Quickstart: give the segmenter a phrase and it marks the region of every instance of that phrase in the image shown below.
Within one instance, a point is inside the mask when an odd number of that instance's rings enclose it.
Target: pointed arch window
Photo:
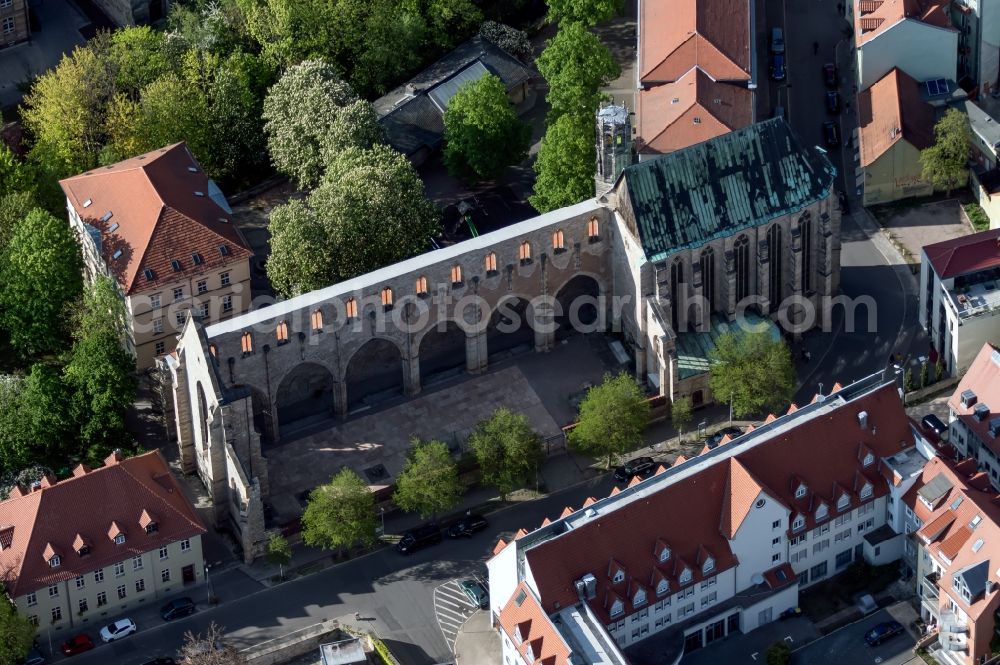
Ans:
[[[288,343],[289,339],[288,334],[288,327],[287,322],[282,320],[277,323],[276,330],[277,344],[282,345]]]
[[[564,231],[560,230],[556,230],[553,234],[552,238],[553,248],[554,253],[561,253],[565,251]]]
[[[812,278],[812,271],[813,255],[812,251],[813,237],[813,226],[811,216],[807,213],[800,219],[799,223],[801,246],[801,277],[800,288],[803,294],[811,292],[813,283]]]
[[[734,254],[736,285],[736,298],[737,304],[742,300],[748,297],[750,290],[750,263],[749,240],[746,235],[741,235],[736,240],[733,248]]]
[[[312,330],[316,333],[323,332],[323,316],[321,310],[317,309],[311,313],[311,324]]]
[[[685,282],[684,267],[682,259],[679,257],[672,262],[670,269],[670,287],[671,309],[671,324],[675,331],[678,327],[678,314],[681,310],[682,305],[681,300],[683,294],[682,287]]]
[[[244,356],[254,353],[253,337],[251,332],[247,331],[242,334],[241,341],[241,346],[242,352]]]
[[[451,281],[453,286],[459,286],[463,283],[462,274],[462,266],[457,264],[452,266],[450,275],[451,277]]]
[[[485,256],[484,263],[487,276],[492,276],[497,274],[497,258],[495,252],[490,252]]]
[[[777,224],[773,224],[767,231],[767,238],[769,258],[769,272],[768,295],[770,307],[775,308],[782,298],[783,259],[783,243],[781,227]]]
[[[387,286],[381,290],[381,300],[383,307],[386,311],[392,309],[393,305],[393,292],[391,288]]]
[[[420,276],[416,279],[415,286],[415,290],[417,295],[421,297],[427,296],[428,294],[427,278],[424,276]]]
[[[345,314],[347,319],[358,318],[358,309],[357,302],[355,298],[349,298],[345,303]]]
[[[707,247],[702,250],[699,260],[701,271],[702,285],[702,293],[708,305],[709,311],[714,311],[716,306],[715,297],[715,254],[712,247]]]
[[[588,241],[592,243],[600,240],[600,225],[599,221],[595,216],[588,221],[587,228]]]
[[[530,263],[532,259],[531,246],[527,240],[521,243],[519,250],[519,258],[521,265],[526,265]]]

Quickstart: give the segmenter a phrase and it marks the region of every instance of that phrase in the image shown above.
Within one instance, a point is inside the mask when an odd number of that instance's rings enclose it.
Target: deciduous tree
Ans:
[[[649,405],[638,383],[626,371],[616,375],[606,375],[601,384],[590,388],[580,405],[578,423],[569,433],[569,442],[581,452],[593,456],[605,456],[607,468],[611,467],[614,457],[622,455],[642,443],[649,415]]]
[[[35,197],[28,191],[16,191],[0,195],[0,256],[2,256],[14,233],[15,228],[28,214],[35,206]]]
[[[483,482],[499,490],[502,501],[506,501],[508,495],[520,486],[534,474],[541,459],[541,438],[532,429],[526,416],[514,413],[507,408],[500,408],[488,419],[479,423],[468,440],[480,467]]]
[[[0,597],[0,663],[20,663],[31,647],[35,632],[35,628],[30,622],[27,616],[18,613],[14,605],[5,596]]]
[[[534,193],[528,200],[539,212],[545,212],[577,203],[589,197],[593,197],[595,192],[594,172],[595,168],[595,133],[593,116],[579,114],[563,114],[549,125],[542,140],[538,156],[533,167],[537,175],[534,186]]]
[[[950,195],[951,190],[965,185],[969,178],[967,165],[969,150],[970,132],[968,118],[963,112],[953,108],[947,111],[934,127],[935,144],[921,151],[920,158],[923,179],[932,184],[937,189],[946,189],[946,195]]]
[[[453,175],[477,179],[488,179],[496,177],[508,166],[519,163],[526,157],[530,141],[530,127],[519,119],[513,106],[507,96],[506,88],[501,79],[494,75],[488,75],[462,85],[449,102],[443,118],[445,131],[444,136],[446,142],[443,158],[448,169]]]
[[[457,505],[461,498],[463,490],[455,462],[446,444],[440,441],[422,442],[415,438],[403,470],[397,480],[393,500],[399,507],[406,511],[419,513],[422,518],[435,516]]]
[[[274,565],[279,565],[279,578],[283,580],[283,567],[291,562],[292,555],[292,551],[288,540],[278,533],[273,533],[268,542],[266,556],[268,562]]]
[[[67,306],[80,296],[82,285],[81,271],[82,263],[79,247],[68,225],[45,211],[33,209],[15,228],[5,252],[0,259],[0,324],[7,330],[13,346],[22,357],[54,352],[64,347],[67,340]]]
[[[184,634],[184,641],[179,652],[180,661],[188,665],[245,665],[247,661],[243,655],[233,646],[226,642],[224,629],[212,622],[204,633],[193,634],[190,630]]]
[[[565,112],[592,118],[601,100],[600,88],[619,76],[620,70],[612,55],[596,35],[590,32],[581,23],[565,23],[547,44],[537,61],[538,69],[550,86],[547,99],[551,107],[547,120],[550,124]]]
[[[548,17],[551,22],[577,22],[589,27],[608,20],[623,10],[623,2],[619,0],[548,0],[549,13]]]
[[[376,530],[375,498],[363,480],[352,470],[345,468],[331,479],[330,483],[317,487],[310,492],[308,503],[302,518],[303,538],[307,544],[328,549],[346,549],[357,543],[372,545],[377,541]]]
[[[692,405],[690,397],[685,396],[674,399],[671,406],[671,421],[678,432],[678,439],[682,438],[684,428],[692,421]]]
[[[734,415],[740,418],[782,408],[790,402],[795,388],[795,373],[788,347],[781,339],[773,338],[769,332],[759,332],[747,330],[736,330],[719,336],[715,347],[710,353],[710,387],[716,400],[722,404],[731,400]]]

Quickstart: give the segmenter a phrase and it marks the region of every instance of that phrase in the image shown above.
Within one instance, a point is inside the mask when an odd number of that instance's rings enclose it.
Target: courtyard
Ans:
[[[922,246],[948,240],[970,234],[973,230],[963,215],[960,203],[957,199],[919,203],[906,201],[879,207],[873,208],[872,213],[897,247],[902,248],[906,262],[919,265]]]

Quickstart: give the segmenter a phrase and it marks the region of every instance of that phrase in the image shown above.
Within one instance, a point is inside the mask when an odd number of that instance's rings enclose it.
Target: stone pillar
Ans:
[[[537,304],[532,306],[532,321],[535,339],[535,351],[541,353],[550,351],[554,345],[556,324],[554,318],[554,310],[552,305],[547,298],[542,298]]]
[[[410,350],[408,356],[402,359],[403,368],[404,395],[411,396],[419,394],[421,390],[421,383],[419,353],[415,350]]]
[[[488,364],[487,331],[484,329],[477,332],[472,330],[466,334],[466,364],[467,372],[471,374],[480,374],[486,371]]]
[[[241,521],[241,529],[240,538],[244,556],[244,563],[248,565],[252,563],[257,555],[261,553],[265,542],[265,525],[261,489],[256,478],[249,480],[246,514]]]
[[[333,405],[334,415],[341,420],[346,419],[349,405],[346,381],[335,381],[332,386],[333,398]]]
[[[757,259],[756,264],[758,291],[761,313],[764,317],[771,313],[770,290],[770,260],[779,260],[779,257],[769,257],[769,247],[766,238],[757,241]]]
[[[223,409],[218,407],[211,410],[208,423],[209,443],[207,447],[203,472],[203,480],[211,495],[217,524],[221,524],[224,520],[224,516],[228,505],[228,490],[225,457],[225,439],[223,423]]]
[[[724,251],[724,274],[723,283],[725,284],[724,295],[724,310],[728,319],[732,320],[735,316],[736,304],[736,283],[735,260],[735,251],[730,247]]]
[[[194,473],[197,469],[196,455],[193,438],[193,428],[189,389],[186,372],[183,363],[185,357],[182,353],[179,364],[172,368],[170,392],[173,401],[181,469],[184,474]]]

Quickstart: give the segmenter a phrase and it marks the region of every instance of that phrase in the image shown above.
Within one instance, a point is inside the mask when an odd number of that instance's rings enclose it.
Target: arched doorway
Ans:
[[[517,296],[502,299],[492,313],[487,331],[487,348],[489,361],[492,362],[519,353],[533,350],[535,342],[534,331],[531,324],[531,316],[528,300]]]
[[[346,386],[348,409],[352,410],[365,406],[370,406],[397,396],[403,394],[404,382],[401,352],[394,342],[381,338],[373,338],[368,341],[351,356],[346,373]]]
[[[254,428],[260,434],[262,446],[273,442],[273,422],[270,404],[264,393],[257,389],[249,388],[251,397],[252,415]]]
[[[205,450],[208,446],[209,442],[208,437],[208,424],[207,419],[208,413],[207,402],[203,387],[200,381],[196,385],[197,398],[198,402],[198,415],[200,434],[200,442],[201,450]]]
[[[599,307],[600,286],[593,277],[581,274],[573,277],[559,289],[556,295],[556,299],[559,304],[558,313],[556,320],[557,327],[556,334],[558,340],[575,334],[599,331],[601,325]]]
[[[319,364],[306,362],[296,366],[284,377],[278,387],[276,395],[276,410],[283,432],[287,431],[290,424],[305,418],[331,416],[333,409],[333,395],[334,377],[328,369]],[[255,422],[257,419],[257,409],[255,404]]]
[[[463,373],[466,368],[466,333],[455,321],[445,320],[439,322],[424,334],[420,342],[418,351],[420,367],[421,385],[425,386]]]

